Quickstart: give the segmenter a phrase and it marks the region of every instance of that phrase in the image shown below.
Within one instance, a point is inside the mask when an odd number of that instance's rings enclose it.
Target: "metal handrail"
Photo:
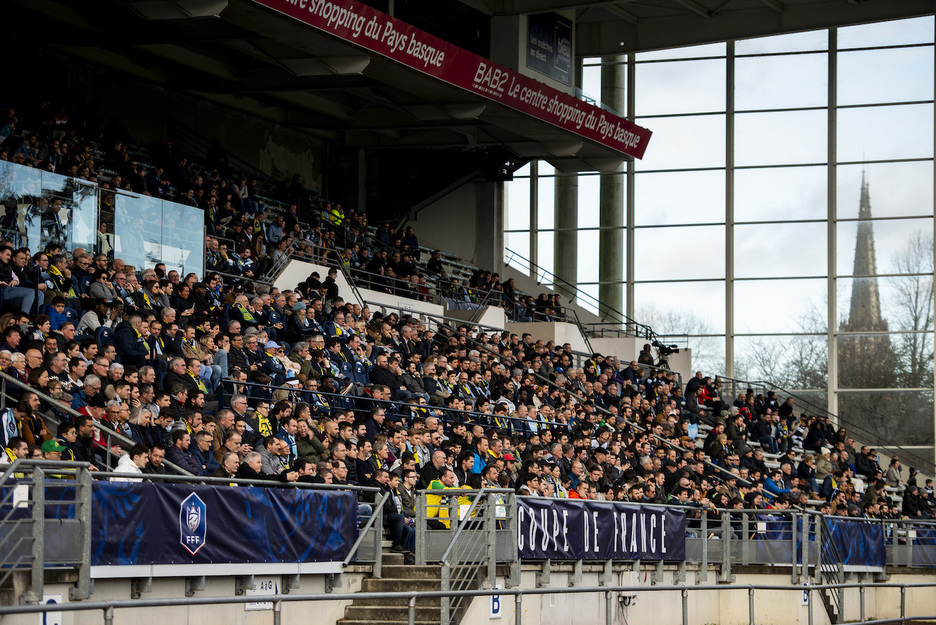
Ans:
[[[729,381],[739,385],[743,384],[753,388],[759,386],[793,398],[804,405],[815,409],[817,415],[828,416],[851,429],[859,431],[864,434],[869,435],[884,442],[875,445],[897,450],[918,461],[917,464],[922,467],[928,467],[932,474],[936,473],[936,463],[920,456],[900,445],[889,443],[879,436],[855,424],[847,418],[840,415],[836,415],[793,392],[767,381],[757,380],[746,380],[724,376],[716,376],[716,380]]]
[[[527,258],[509,248],[505,248],[505,265],[509,262],[506,258],[508,254],[525,262],[531,268],[536,270],[537,274],[541,273],[544,277],[548,276],[552,278],[553,284],[560,283],[564,286],[570,288],[572,293],[576,294],[573,298],[583,295],[590,301],[594,302],[599,312],[604,311],[616,315],[622,324],[626,325],[633,325],[637,336],[637,329],[643,329],[644,335],[647,339],[651,339],[657,335],[650,326],[638,322],[630,318],[625,314],[585,292],[579,290],[577,286],[564,279],[559,277],[537,265]]]
[[[382,560],[382,550],[380,546],[383,533],[383,509],[390,496],[390,491],[385,491],[379,500],[375,504],[373,511],[365,525],[358,533],[358,537],[352,546],[347,556],[343,562],[343,566],[347,566],[355,557],[365,537],[376,524],[374,534],[376,538],[375,561],[372,571],[373,575],[378,578],[381,576]]]
[[[262,384],[254,382],[236,382],[226,377],[222,382],[234,386],[241,386],[256,387],[274,391],[280,391],[285,390],[291,394],[296,393],[308,393],[347,400],[357,400],[356,396],[325,392],[317,390],[313,391],[305,389],[293,389],[275,386],[271,384]],[[428,411],[437,411],[447,414],[452,413],[475,417],[494,418],[494,414],[474,411],[462,410],[440,406],[421,405],[417,406],[403,402],[392,400],[378,400],[382,404],[389,404],[411,409],[415,408],[424,409]],[[497,417],[511,422],[528,423],[556,427],[568,427],[568,424],[557,421],[548,421],[525,419],[521,417],[512,417],[507,414]],[[355,412],[359,411],[358,407],[354,407]]]
[[[184,476],[168,474],[134,474],[114,472],[95,471],[92,476],[94,479],[127,478],[135,478],[145,481],[154,481],[187,484],[220,485],[228,486],[234,484],[241,486],[274,487],[289,487],[307,490],[328,490],[376,493],[382,490],[378,488],[346,484],[322,484],[302,482],[280,482],[276,480],[262,480],[242,478],[229,478],[188,475]]]
[[[79,413],[70,407],[63,404],[37,388],[28,385],[0,370],[0,408],[6,408],[5,404],[7,393],[6,385],[10,383],[35,394],[42,400],[54,405],[58,409],[74,418],[80,418],[86,416]],[[101,422],[95,422],[94,427],[106,434],[107,442],[106,450],[108,462],[113,454],[111,439],[115,439],[121,443],[131,446],[135,445],[136,441],[121,434]],[[164,460],[165,465],[182,475],[191,475],[188,471],[168,461]],[[48,415],[51,419],[56,420],[54,416]]]
[[[522,607],[522,597],[528,596],[580,594],[604,594],[608,605],[613,605],[614,594],[626,594],[667,592],[682,594],[682,624],[688,625],[688,593],[703,591],[748,592],[749,613],[753,614],[756,591],[805,592],[808,610],[811,616],[813,591],[838,588],[849,589],[873,588],[900,589],[902,597],[907,589],[936,587],[936,582],[903,584],[884,582],[829,584],[813,584],[807,581],[804,585],[740,584],[656,585],[624,585],[524,588],[500,588],[454,591],[359,592],[299,594],[293,593],[264,597],[266,601],[273,603],[273,625],[281,624],[282,604],[301,602],[373,600],[408,600],[409,620],[414,623],[417,600],[459,596],[472,597],[510,596],[515,598],[515,609],[518,613]],[[113,625],[114,611],[121,609],[209,605],[240,605],[257,601],[255,594],[211,597],[183,597],[119,600],[105,600],[49,604],[0,606],[0,615],[27,614],[39,614],[52,611],[61,612],[102,611],[106,625]],[[901,615],[896,618],[863,621],[865,625],[883,625],[887,623],[905,623],[911,620],[936,620],[936,616],[928,615],[906,616],[905,603],[901,600]],[[608,610],[607,623],[613,623],[613,613]]]
[[[663,446],[676,449],[684,452],[688,450],[672,443],[665,438],[654,435],[651,430],[636,422],[625,420],[622,415],[617,415],[621,420],[638,432],[647,432]],[[580,402],[585,403],[584,397],[561,386],[547,377],[541,375],[537,372],[532,373],[545,386],[557,389],[571,396]],[[723,468],[705,459],[705,464],[714,470],[713,478],[722,482],[721,476]],[[493,351],[486,345],[480,343],[474,339],[470,339],[471,344],[476,348],[487,352],[500,358],[501,355]],[[445,317],[441,317],[427,313],[421,313],[423,316],[464,324],[462,321]],[[611,414],[606,408],[595,406],[596,411],[604,415]],[[386,308],[401,308],[395,306],[375,303]],[[488,327],[477,323],[471,325],[478,327]]]

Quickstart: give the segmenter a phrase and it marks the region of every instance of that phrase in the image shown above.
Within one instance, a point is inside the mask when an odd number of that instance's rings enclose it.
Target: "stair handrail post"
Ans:
[[[78,579],[75,586],[69,590],[69,600],[74,601],[85,600],[91,597],[91,580],[90,576],[92,536],[92,501],[93,489],[91,473],[89,468],[85,466],[77,469],[76,482],[76,516],[81,528],[81,563],[78,569]]]
[[[416,500],[415,533],[415,544],[416,550],[415,554],[416,564],[421,566],[426,564],[427,548],[427,528],[426,499],[425,494],[420,492],[417,496]]]
[[[44,546],[45,514],[45,471],[41,466],[35,465],[32,469],[32,537],[31,553],[32,557],[30,586],[25,598],[25,603],[40,603],[44,594],[45,554]]]
[[[487,549],[487,576],[488,582],[492,588],[496,586],[496,545],[497,539],[495,514],[496,514],[495,498],[493,493],[486,493],[483,488],[479,496],[484,498],[484,531],[487,538],[486,551]]]

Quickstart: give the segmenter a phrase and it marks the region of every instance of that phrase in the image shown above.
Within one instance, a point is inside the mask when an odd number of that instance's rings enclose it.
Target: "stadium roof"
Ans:
[[[614,169],[625,159],[622,149],[502,103],[360,46],[359,41],[315,28],[249,0],[85,0],[78,5],[69,0],[12,0],[4,10],[19,32],[41,32],[43,40],[74,55],[153,80],[171,90],[190,92],[242,109],[246,98],[260,102],[277,121],[340,140],[344,146],[368,148],[426,148],[473,151],[488,150],[524,159],[544,158],[566,171]],[[606,55],[933,13],[935,0],[493,0],[462,0],[480,15],[496,16],[555,10],[574,11],[577,17],[575,44],[578,56]],[[293,0],[261,0],[269,4],[288,4]],[[426,24],[432,21],[432,9],[427,8]]]

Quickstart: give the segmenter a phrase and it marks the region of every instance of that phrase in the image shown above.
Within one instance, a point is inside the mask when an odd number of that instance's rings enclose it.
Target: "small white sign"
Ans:
[[[502,607],[502,603],[500,595],[492,595],[491,600],[490,619],[501,619],[503,614]],[[499,589],[502,587],[496,584],[495,589]]]
[[[62,612],[56,611],[49,611],[38,615],[39,619],[38,620],[39,625],[62,625],[63,621]],[[42,602],[45,605],[52,605],[61,604],[63,601],[63,594],[44,594]]]
[[[280,595],[279,580],[277,577],[269,576],[271,577],[255,577],[253,587],[246,590],[246,596],[252,596],[265,597]],[[245,611],[268,611],[273,610],[273,602],[269,601],[253,602],[245,603]]]

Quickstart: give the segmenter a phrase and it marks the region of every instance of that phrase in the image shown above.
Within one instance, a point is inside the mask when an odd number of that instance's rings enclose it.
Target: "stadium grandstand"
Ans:
[[[11,0],[3,5],[8,87],[0,97],[0,616],[4,623],[177,622],[389,624],[574,623],[763,624],[936,621],[934,310],[936,6],[929,0],[88,0]]]

